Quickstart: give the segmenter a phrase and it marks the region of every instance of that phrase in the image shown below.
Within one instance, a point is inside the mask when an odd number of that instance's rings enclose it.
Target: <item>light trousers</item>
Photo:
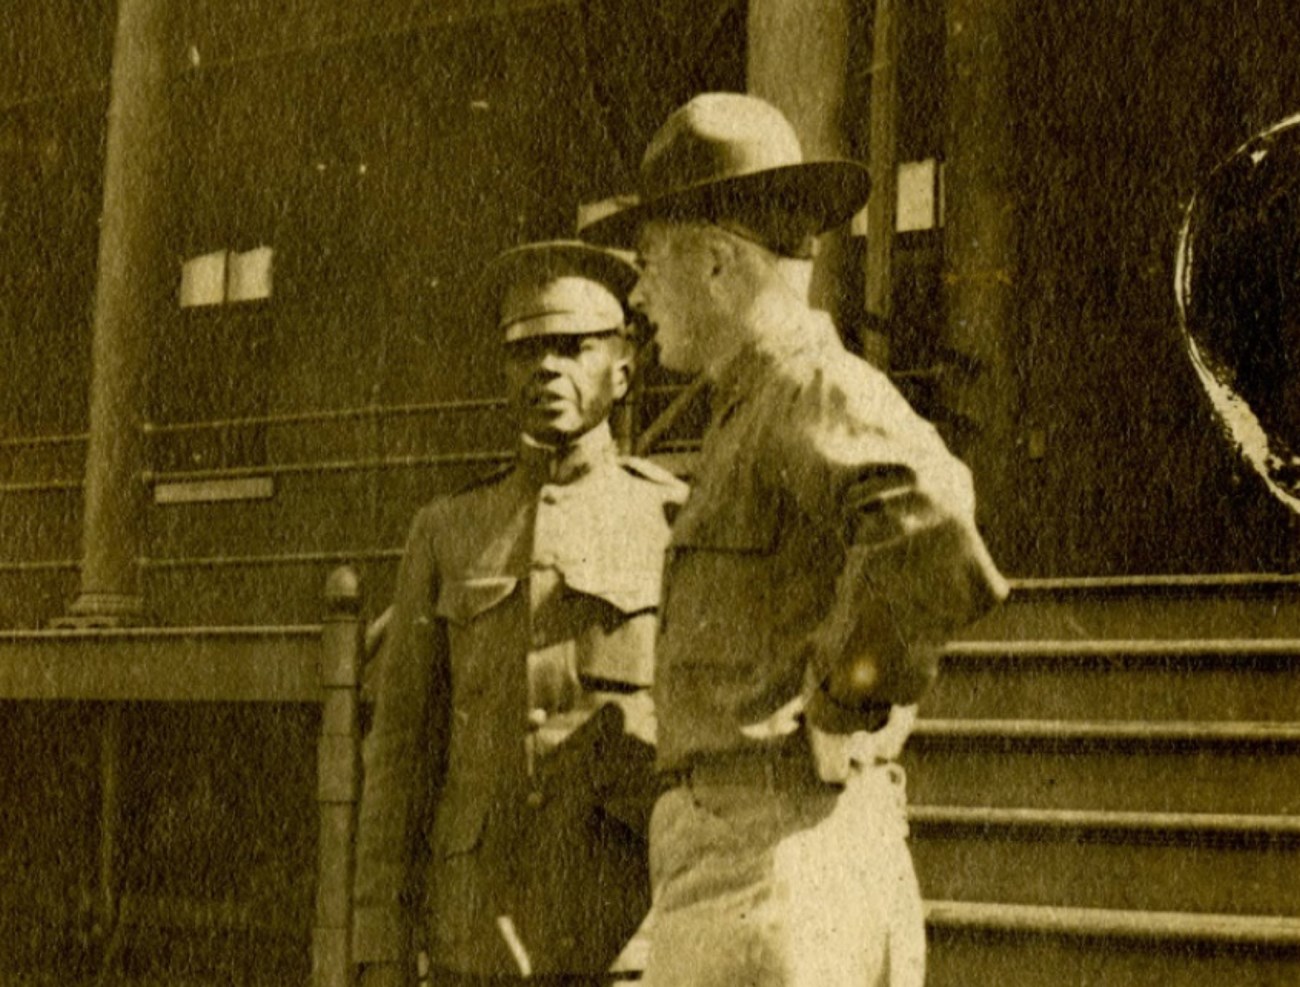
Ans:
[[[891,762],[854,770],[842,789],[819,783],[815,777],[782,778],[778,773],[729,779],[724,770],[691,777],[659,798],[651,823],[651,873],[654,895],[649,934],[651,945],[642,987],[919,987],[924,983],[925,937],[921,899],[907,843],[903,770]]]

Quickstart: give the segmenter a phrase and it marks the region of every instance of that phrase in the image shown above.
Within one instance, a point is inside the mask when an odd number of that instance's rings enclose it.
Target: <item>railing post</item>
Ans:
[[[319,859],[315,926],[313,932],[313,987],[349,987],[353,979],[350,937],[357,801],[360,783],[359,673],[364,637],[359,579],[354,570],[345,566],[332,571],[325,588],[326,607],[321,646],[322,728],[319,742],[317,800],[320,814]]]

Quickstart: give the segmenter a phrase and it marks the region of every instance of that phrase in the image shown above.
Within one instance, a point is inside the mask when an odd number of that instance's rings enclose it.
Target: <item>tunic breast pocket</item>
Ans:
[[[650,686],[653,674],[653,648],[657,610],[660,604],[661,570],[648,568],[615,570],[611,567],[599,569],[575,568],[566,573],[566,581],[570,589],[600,604],[590,608],[590,616],[577,631],[578,671],[590,688],[624,691]]]
[[[775,553],[779,546],[781,530],[779,510],[763,510],[756,504],[721,504],[708,511],[695,514],[684,512],[673,534],[669,552],[674,564],[684,557],[696,555],[706,558],[717,556],[716,561],[725,566],[750,566]]]
[[[466,695],[481,693],[492,682],[494,657],[517,650],[526,632],[526,621],[512,612],[519,580],[511,576],[473,576],[447,580],[441,586],[435,606],[435,615],[446,623],[452,667],[452,681],[455,703]]]
[[[778,510],[761,510],[759,504],[741,497],[734,503],[714,503],[706,513],[684,511],[672,541],[660,623],[661,641],[674,651],[679,644],[688,648],[692,665],[715,667],[722,676],[746,677],[768,649],[774,614],[781,612],[788,579],[798,575],[784,573],[780,564],[781,522]]]

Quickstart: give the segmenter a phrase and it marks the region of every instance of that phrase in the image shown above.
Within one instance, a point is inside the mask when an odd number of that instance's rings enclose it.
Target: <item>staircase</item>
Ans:
[[[949,648],[939,682],[925,703],[907,756],[914,855],[927,905],[931,944],[929,987],[1288,985],[1300,984],[1300,582],[1292,577],[1226,577],[1021,581],[1004,609]]]

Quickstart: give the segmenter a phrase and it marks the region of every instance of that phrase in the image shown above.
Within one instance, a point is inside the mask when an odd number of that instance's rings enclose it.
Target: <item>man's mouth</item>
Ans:
[[[564,405],[568,403],[568,398],[563,395],[545,391],[531,393],[528,398],[529,407],[550,409]]]

